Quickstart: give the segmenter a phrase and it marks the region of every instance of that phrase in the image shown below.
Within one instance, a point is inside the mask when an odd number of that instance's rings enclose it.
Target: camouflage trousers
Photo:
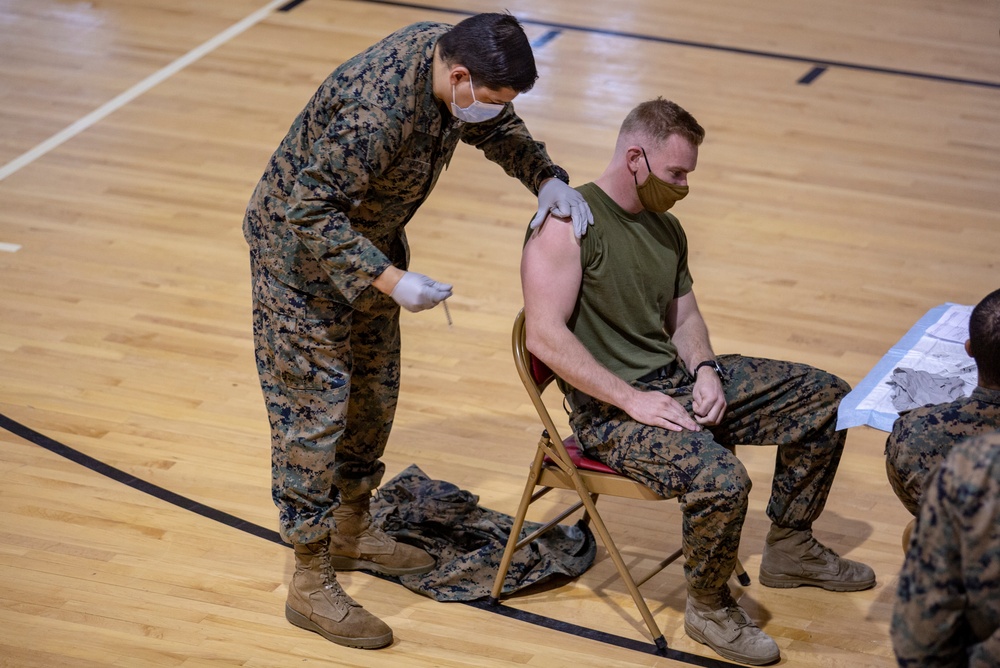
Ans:
[[[843,450],[847,432],[835,431],[837,405],[850,388],[842,379],[806,365],[726,354],[718,359],[726,371],[724,386],[728,407],[721,424],[696,431],[676,432],[636,422],[622,410],[576,392],[570,392],[572,428],[586,451],[612,468],[642,482],[665,497],[678,497],[682,512],[682,540],[685,573],[690,589],[717,589],[727,582],[735,566],[751,485],[747,470],[729,448],[736,445],[777,444],[777,455],[767,515],[780,527],[808,530],[824,508]],[[678,364],[662,378],[633,384],[639,389],[661,391],[675,399],[691,413],[693,377]]]
[[[394,417],[400,380],[400,348],[399,307],[390,297],[370,288],[352,305],[315,297],[279,283],[252,260],[253,290],[253,325],[256,363],[270,423],[272,452],[272,498],[278,509],[281,538],[292,543],[309,543],[323,538],[330,530],[330,515],[341,495],[349,499],[371,491],[380,484],[385,468],[381,460]]]

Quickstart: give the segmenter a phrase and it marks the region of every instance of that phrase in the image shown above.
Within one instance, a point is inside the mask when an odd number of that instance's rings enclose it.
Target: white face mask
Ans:
[[[493,104],[476,101],[472,80],[470,75],[469,81],[473,99],[472,104],[465,108],[459,107],[456,101],[455,94],[455,85],[452,86],[453,98],[451,105],[451,109],[454,116],[462,121],[470,123],[477,123],[486,121],[494,118],[500,114],[504,108],[505,104]]]

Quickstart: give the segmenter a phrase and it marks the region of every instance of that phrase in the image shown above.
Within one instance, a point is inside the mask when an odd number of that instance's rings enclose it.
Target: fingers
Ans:
[[[717,392],[710,389],[705,389],[705,385],[701,387],[696,386],[693,396],[692,408],[696,421],[703,425],[715,425],[721,421],[727,408],[725,396],[721,389]]]
[[[433,301],[435,305],[452,296],[452,286],[450,285],[436,282],[431,282],[434,284],[427,288],[427,295],[429,299]]]
[[[431,308],[435,306],[452,295],[452,285],[439,282],[425,276],[422,277],[421,302],[423,308]]]
[[[412,312],[418,312],[435,306],[443,300],[451,296],[452,292],[452,285],[438,282],[424,275],[413,272],[406,272],[389,295],[405,309]]]
[[[701,425],[695,420],[685,413],[682,417],[665,417],[666,428],[675,431],[689,430],[690,431],[701,431]]]
[[[572,219],[575,233],[577,238],[581,238],[586,234],[588,227],[594,223],[592,213],[586,201],[582,199],[572,208]]]
[[[568,203],[563,201],[556,201],[551,205],[550,210],[553,215],[563,218],[571,217],[574,212],[573,206]]]
[[[685,430],[700,431],[701,427],[691,416],[685,406],[669,396],[656,391],[644,391],[640,390],[631,395],[627,406],[623,407],[629,415],[639,422],[652,426],[676,432]]]
[[[538,228],[546,218],[548,214],[548,208],[539,208],[536,214],[531,221],[529,225],[530,229],[534,230]]]

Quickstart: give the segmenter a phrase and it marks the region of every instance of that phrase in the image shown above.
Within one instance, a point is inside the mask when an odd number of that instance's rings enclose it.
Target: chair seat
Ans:
[[[586,457],[574,436],[568,436],[563,442],[566,449],[574,465],[579,469],[615,475],[623,475],[599,461]],[[550,457],[545,456],[545,465],[555,465]]]
[[[649,488],[626,476],[615,471],[601,462],[586,457],[573,435],[562,441],[572,462],[578,469],[577,473],[584,481],[591,492],[625,498],[648,500],[664,500],[664,498]],[[548,456],[544,458],[538,484],[565,489],[574,489],[574,484],[568,475]]]

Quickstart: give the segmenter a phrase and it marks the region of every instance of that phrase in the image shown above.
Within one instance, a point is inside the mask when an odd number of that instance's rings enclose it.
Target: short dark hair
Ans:
[[[678,134],[690,141],[693,146],[700,146],[705,136],[705,130],[692,115],[674,102],[658,97],[658,98],[641,103],[630,111],[624,120],[620,129],[620,135],[645,135],[656,141],[665,141],[671,134]]]
[[[439,55],[448,66],[459,64],[467,68],[475,85],[497,90],[510,88],[519,93],[529,90],[537,80],[538,75],[530,43],[521,25],[515,17],[508,13],[481,13],[463,20],[438,39]]]
[[[1000,387],[1000,288],[983,298],[974,309],[970,317],[969,328],[970,352],[977,364],[981,381],[985,384],[995,387]]]

